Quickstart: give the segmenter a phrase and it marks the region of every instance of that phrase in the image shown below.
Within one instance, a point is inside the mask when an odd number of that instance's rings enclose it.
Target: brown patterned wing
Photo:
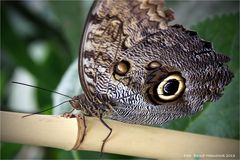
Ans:
[[[108,84],[108,76],[111,68],[118,57],[119,52],[135,45],[149,35],[157,32],[161,29],[167,29],[167,23],[174,19],[172,10],[164,10],[164,5],[163,0],[103,0],[101,1],[95,1],[89,13],[88,19],[86,23],[82,41],[79,59],[79,64],[80,78],[83,89],[88,99],[92,100],[96,93],[96,90],[99,85],[102,88],[108,88],[103,86]],[[108,91],[101,91],[102,94]],[[105,80],[100,78],[105,77]]]

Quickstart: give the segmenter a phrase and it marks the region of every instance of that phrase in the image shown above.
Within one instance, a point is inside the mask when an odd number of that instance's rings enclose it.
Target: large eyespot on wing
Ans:
[[[156,91],[159,98],[160,99],[164,101],[171,101],[176,99],[181,95],[185,88],[185,84],[184,80],[181,76],[177,74],[172,74],[174,75],[170,75],[167,77],[162,81],[158,84]]]
[[[147,93],[150,100],[154,103],[158,104],[162,104],[168,102],[173,102],[177,100],[183,94],[186,87],[185,84],[185,80],[181,75],[177,73],[172,73],[174,74],[171,74],[166,77],[152,87],[148,89]]]

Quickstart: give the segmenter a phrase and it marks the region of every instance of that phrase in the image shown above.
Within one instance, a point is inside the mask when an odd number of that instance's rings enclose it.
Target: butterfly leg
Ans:
[[[102,116],[100,116],[100,120],[104,126],[108,128],[109,130],[109,132],[105,139],[104,139],[101,147],[101,151],[100,158],[102,155],[105,144],[107,140],[110,136],[112,132],[112,128],[102,119]]]
[[[63,117],[68,118],[75,118],[76,116],[72,113],[75,109],[74,108],[69,112],[65,112],[63,115]]]

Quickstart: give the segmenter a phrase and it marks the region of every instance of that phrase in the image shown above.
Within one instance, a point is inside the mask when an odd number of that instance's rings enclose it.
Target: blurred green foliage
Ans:
[[[0,78],[1,110],[11,110],[7,107],[8,101],[8,95],[7,90],[15,69],[19,67],[25,68],[34,78],[38,86],[44,86],[44,88],[53,89],[57,86],[63,74],[72,61],[77,58],[81,35],[86,17],[92,1],[38,1],[34,3],[33,1],[1,1],[1,74]],[[225,14],[223,13],[218,16],[209,15],[209,18],[191,27],[194,30],[198,31],[199,35],[206,40],[211,41],[216,51],[230,56],[232,60],[229,65],[235,76],[232,82],[226,89],[223,97],[218,102],[206,104],[203,111],[193,116],[180,119],[165,124],[164,127],[179,130],[210,135],[239,139],[239,44],[239,13],[229,14],[227,9]],[[78,152],[74,151],[66,151],[50,148],[44,148],[43,159],[94,159],[99,158],[99,152],[83,151]],[[1,143],[1,159],[9,159],[16,158],[23,145],[15,144]],[[39,42],[45,44],[47,55],[43,62],[39,63],[34,60],[29,52],[30,46]],[[52,105],[51,97],[47,94],[37,90],[37,99],[39,107],[50,106]],[[109,154],[104,154],[103,159],[137,159],[133,157]],[[171,1],[170,4],[181,5],[181,2],[177,2]]]

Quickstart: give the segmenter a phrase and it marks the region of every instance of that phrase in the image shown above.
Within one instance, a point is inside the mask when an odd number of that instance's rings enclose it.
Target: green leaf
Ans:
[[[88,11],[93,1],[91,0],[89,1],[50,1],[51,6],[57,16],[58,20],[61,25],[63,34],[67,37],[68,42],[69,42],[72,53],[75,57],[78,56],[81,36],[84,26]]]
[[[1,9],[1,18],[2,22],[1,29],[1,39],[2,37],[1,48],[4,53],[2,54],[7,54],[7,58],[11,59],[15,65],[17,65],[26,69],[33,75],[37,82],[39,86],[53,90],[56,86],[64,71],[70,62],[70,56],[65,53],[64,47],[60,47],[60,42],[52,37],[59,37],[54,34],[45,37],[45,39],[42,37],[36,37],[43,34],[40,28],[52,28],[49,32],[59,33],[56,27],[54,32],[52,31],[54,28],[47,25],[49,27],[44,27],[44,20],[35,20],[40,19],[39,16],[35,15],[31,12],[20,2],[3,2]],[[32,54],[29,50],[33,44],[36,44],[36,42],[45,42],[47,50],[46,51],[48,56],[45,61],[40,64],[35,62],[31,56]],[[37,94],[39,95],[38,98],[39,106],[43,106],[52,104],[51,103],[50,95],[38,90]],[[19,34],[21,30],[17,30],[14,28],[21,28],[21,24],[29,24],[31,21],[35,25],[28,25],[28,27],[35,31],[31,36],[27,35],[23,35]],[[49,34],[44,32],[47,36]],[[32,36],[36,38],[32,39]],[[27,13],[28,14],[22,14]]]
[[[239,18],[238,14],[230,14],[221,16],[213,17],[202,22],[197,25],[192,27],[192,29],[197,31],[200,37],[208,41],[212,42],[214,47],[217,52],[227,55],[231,58],[231,60],[228,65],[232,71],[235,75],[235,77],[229,85],[225,89],[224,95],[216,102],[209,103],[205,105],[203,111],[191,117],[188,117],[168,123],[165,127],[168,128],[198,133],[216,136],[231,138],[239,139],[239,75],[239,36]]]
[[[1,152],[0,156],[1,154],[1,159],[13,159],[15,156],[20,150],[22,146],[21,144],[4,143],[3,143],[1,143]]]
[[[231,58],[231,62],[229,64],[231,70],[235,73],[239,71],[239,62],[238,64],[239,56],[239,15],[237,12],[236,14],[232,14],[220,16],[216,16],[210,19],[208,19],[202,22],[197,25],[192,27],[193,30],[197,30],[199,34],[202,38],[212,42],[214,47],[217,52],[222,53],[229,56]]]

